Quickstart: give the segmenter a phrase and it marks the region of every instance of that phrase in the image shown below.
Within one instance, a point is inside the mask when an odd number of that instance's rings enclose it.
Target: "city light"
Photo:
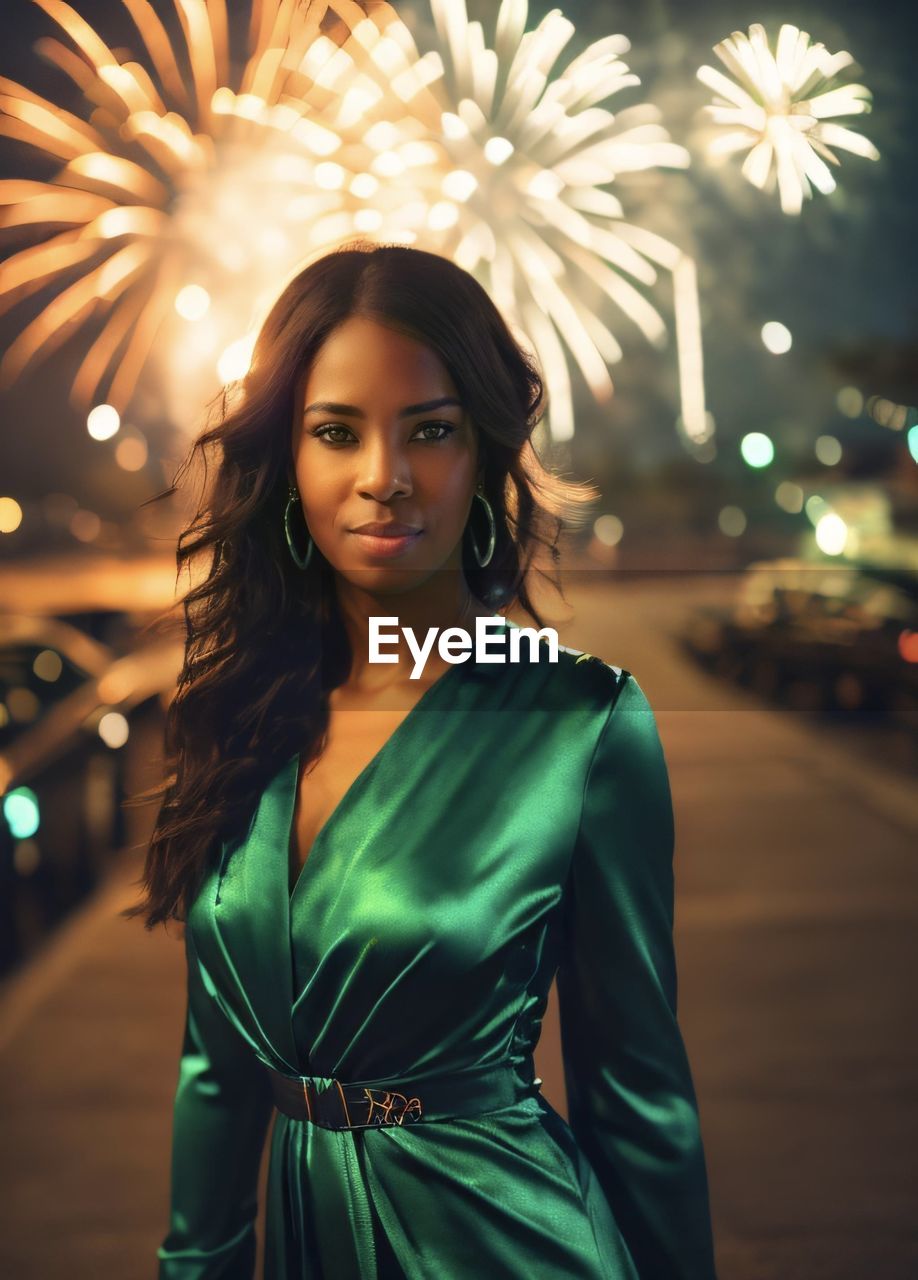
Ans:
[[[802,488],[793,482],[783,481],[777,487],[775,493],[775,502],[785,511],[792,514],[798,514],[803,510],[804,494]]]
[[[255,334],[239,339],[226,348],[217,362],[217,370],[223,383],[227,383],[244,378],[250,367],[255,343]]]
[[[124,715],[115,711],[109,711],[102,716],[98,725],[98,735],[108,747],[115,749],[122,747],[127,741],[129,736],[129,724]]]
[[[740,443],[740,450],[744,461],[753,468],[763,468],[769,465],[774,459],[774,446],[770,437],[761,432],[751,432],[743,436]]]
[[[3,814],[12,836],[16,839],[25,839],[33,835],[38,829],[40,824],[38,799],[36,793],[26,786],[19,786],[6,793],[3,797]]]
[[[814,444],[814,451],[818,461],[827,466],[833,466],[838,464],[842,457],[842,448],[838,439],[830,435],[819,435]]]
[[[19,503],[11,497],[4,496],[0,498],[0,533],[11,533],[20,527],[23,517],[23,512]]]
[[[115,461],[122,470],[129,472],[141,471],[148,461],[148,446],[146,440],[139,432],[125,437],[119,441],[115,449]]]
[[[101,404],[94,407],[87,416],[87,430],[92,439],[99,441],[104,441],[114,436],[120,430],[120,416],[116,408],[109,404]]]
[[[830,505],[821,495],[813,494],[805,500],[804,509],[808,518],[813,525],[815,527],[823,516],[831,511]]]
[[[59,679],[63,670],[63,664],[59,654],[53,650],[45,649],[37,654],[32,665],[32,670],[37,677],[51,684]]]
[[[741,536],[747,526],[747,517],[740,507],[729,505],[721,509],[718,516],[718,525],[722,533],[733,538]]]
[[[851,386],[846,386],[839,389],[836,396],[836,405],[839,411],[845,416],[852,419],[859,417],[864,409],[864,396],[858,388]]]
[[[189,321],[196,321],[204,317],[211,306],[211,299],[209,293],[201,285],[191,284],[182,288],[177,295],[174,304],[176,312],[183,318]]]
[[[624,532],[624,526],[622,522],[616,515],[606,514],[597,518],[593,526],[593,530],[596,537],[603,545],[610,547],[616,546],[620,542]]]
[[[792,335],[789,329],[781,323],[776,321],[772,321],[762,325],[761,336],[763,343],[768,351],[773,354],[784,354],[792,348]]]
[[[874,394],[866,401],[866,409],[870,416],[880,425],[892,430],[902,431],[909,425],[909,420],[918,416],[918,411],[911,407]]]
[[[815,528],[815,541],[820,550],[826,554],[834,556],[842,554],[845,549],[848,539],[848,528],[845,522],[837,513],[829,512],[818,519]]]

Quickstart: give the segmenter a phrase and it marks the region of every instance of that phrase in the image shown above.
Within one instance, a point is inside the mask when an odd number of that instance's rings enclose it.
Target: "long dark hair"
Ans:
[[[203,462],[204,487],[195,514],[177,539],[177,570],[196,568],[184,598],[185,661],[165,719],[165,782],[145,795],[162,800],[141,879],[146,897],[120,914],[144,917],[147,930],[172,918],[183,922],[220,843],[244,832],[265,784],[292,755],[305,751],[309,759],[323,748],[328,722],[328,693],[347,679],[352,656],[335,598],[333,569],[317,550],[305,572],[295,567],[285,540],[283,520],[292,468],[291,433],[297,387],[325,339],[342,321],[359,314],[416,338],[437,353],[450,373],[477,432],[484,490],[496,518],[496,543],[490,563],[482,569],[463,544],[463,572],[473,594],[499,612],[518,603],[540,627],[545,624],[530,595],[530,575],[539,573],[557,590],[558,540],[566,523],[577,524],[582,506],[599,496],[592,486],[567,481],[543,467],[529,438],[546,409],[543,383],[533,359],[519,345],[486,291],[471,275],[444,257],[405,246],[355,243],[313,261],[286,286],[261,328],[249,372],[240,386],[217,402],[215,417],[195,441],[163,498],[175,492],[184,473]],[[486,545],[487,533],[480,527],[472,532],[478,546]],[[302,516],[297,512],[297,545],[303,545]]]

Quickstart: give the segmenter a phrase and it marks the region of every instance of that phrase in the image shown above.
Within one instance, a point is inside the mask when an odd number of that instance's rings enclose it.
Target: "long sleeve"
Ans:
[[[252,1280],[255,1268],[258,1173],[273,1104],[265,1070],[212,997],[209,978],[198,959],[189,929],[186,925],[187,1010],[173,1116],[170,1217],[169,1232],[157,1252],[159,1280]]]
[[[677,979],[673,941],[674,871],[674,822],[668,772],[652,709],[633,675],[623,671],[595,749],[585,787],[581,820],[566,888],[564,948],[557,981],[570,1128],[595,1171],[642,1280],[716,1280],[706,1167],[693,1081],[676,1014]]]

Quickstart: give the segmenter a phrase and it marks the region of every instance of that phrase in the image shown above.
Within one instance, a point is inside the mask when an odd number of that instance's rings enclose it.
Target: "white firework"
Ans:
[[[576,27],[557,9],[527,32],[527,0],[503,0],[497,12],[493,48],[487,45],[481,23],[468,20],[465,0],[430,0],[443,68],[429,80],[429,91],[440,108],[439,120],[424,116],[441,149],[441,161],[427,185],[413,223],[419,245],[434,245],[477,276],[537,353],[545,373],[551,400],[550,425],[555,440],[570,437],[574,428],[568,350],[598,402],[614,393],[608,366],[623,356],[617,338],[586,300],[600,289],[657,348],[667,344],[666,324],[643,290],[657,283],[657,265],[673,272],[683,425],[688,437],[702,440],[710,429],[704,403],[695,265],[677,246],[644,228],[625,221],[622,203],[610,187],[623,175],[660,166],[687,168],[689,152],[671,141],[652,104],[631,105],[616,113],[598,104],[641,82],[620,58],[631,46],[625,35],[611,34],[593,43],[556,73],[555,66]]]
[[[830,148],[835,147],[876,161],[880,152],[866,137],[832,121],[838,117],[870,112],[873,98],[864,84],[838,84],[837,75],[855,61],[846,50],[830,56],[823,43],[811,44],[809,34],[788,23],[781,26],[774,53],[762,24],[752,24],[747,35],[737,31],[713,48],[734,79],[707,65],[698,68],[697,77],[717,94],[714,104],[703,108],[710,121],[724,130],[709,143],[708,154],[716,160],[747,150],[741,173],[750,183],[771,193],[777,185],[782,212],[799,215],[804,199],[812,198],[812,187],[828,195],[837,185],[827,163],[838,166],[840,161]]]

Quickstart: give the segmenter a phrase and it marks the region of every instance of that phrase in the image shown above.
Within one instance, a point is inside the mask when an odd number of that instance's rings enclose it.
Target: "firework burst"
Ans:
[[[708,154],[716,160],[747,150],[741,172],[750,183],[771,193],[777,185],[782,211],[797,215],[814,187],[825,195],[834,191],[837,184],[826,162],[836,166],[840,163],[831,146],[874,160],[880,155],[869,139],[835,122],[833,118],[871,111],[871,92],[861,84],[838,84],[838,73],[853,64],[852,54],[843,51],[831,56],[822,43],[810,44],[810,35],[787,23],[781,26],[773,53],[764,27],[754,23],[747,34],[736,32],[713,48],[735,80],[706,64],[697,71],[698,78],[717,95],[715,102],[704,109],[710,121],[722,131],[709,143]]]
[[[188,315],[189,284],[202,296],[221,298],[223,320],[188,333],[172,332],[169,347],[182,369],[224,345],[223,367],[234,375],[241,367],[239,318],[290,263],[335,244],[354,232],[378,230],[397,240],[401,231],[390,215],[401,206],[400,181],[366,173],[354,184],[361,156],[351,151],[346,167],[337,162],[359,125],[365,129],[388,98],[385,69],[366,55],[364,44],[376,44],[379,32],[361,7],[347,0],[324,3],[253,3],[246,58],[235,77],[231,70],[225,0],[175,0],[192,84],[185,86],[177,52],[148,0],[124,0],[150,62],[120,61],[89,23],[62,0],[35,0],[68,40],[42,39],[37,49],[78,84],[91,111],[85,121],[15,82],[0,79],[0,131],[64,163],[49,182],[11,180],[0,183],[0,227],[32,228],[46,238],[8,257],[0,272],[0,308],[6,309],[49,284],[57,294],[19,334],[0,363],[0,374],[7,383],[56,349],[76,327],[100,316],[105,318],[72,383],[72,402],[85,408],[109,377],[106,400],[120,409],[128,402],[159,334]]]
[[[558,71],[555,66],[576,28],[559,10],[552,10],[533,30],[527,31],[527,0],[503,0],[496,17],[493,47],[488,46],[481,23],[468,20],[465,0],[430,0],[444,71],[429,86],[441,113],[430,129],[439,136],[441,159],[415,216],[419,243],[434,245],[476,275],[538,353],[551,391],[551,429],[556,440],[574,433],[568,351],[600,403],[614,392],[608,367],[622,358],[620,343],[588,300],[610,301],[657,347],[667,344],[666,324],[643,290],[656,284],[658,265],[673,273],[684,426],[689,437],[702,438],[706,431],[694,262],[667,240],[625,220],[622,202],[609,187],[623,176],[659,166],[687,168],[689,153],[671,141],[652,104],[631,105],[616,113],[598,105],[641,82],[620,57],[631,47],[625,35],[612,34],[592,44]]]
[[[0,182],[0,226],[30,228],[45,238],[9,257],[0,270],[0,309],[52,285],[56,295],[18,335],[0,364],[6,382],[52,352],[77,326],[102,319],[73,383],[72,401],[83,408],[101,395],[118,409],[126,405],[153,350],[163,355],[172,418],[188,420],[188,404],[203,404],[216,375],[225,383],[244,374],[257,321],[277,292],[278,283],[309,258],[355,236],[422,246],[452,257],[479,278],[542,363],[551,400],[550,427],[557,440],[573,434],[569,352],[599,402],[613,394],[608,367],[622,357],[619,342],[597,312],[608,299],[657,347],[666,345],[667,326],[647,296],[661,266],[673,275],[684,431],[693,439],[707,434],[694,263],[673,244],[624,218],[623,205],[610,186],[644,169],[688,166],[688,153],[671,142],[652,105],[630,105],[616,114],[599,104],[640,82],[620,57],[631,46],[622,34],[599,39],[557,72],[556,65],[575,28],[557,9],[527,32],[527,0],[502,0],[491,48],[460,0],[430,0],[437,45],[422,54],[392,5],[341,0],[253,0],[245,58],[233,64],[225,0],[173,0],[182,38],[174,44],[149,0],[122,0],[140,38],[145,60],[120,60],[91,25],[63,0],[35,0],[67,40],[41,40],[38,50],[77,83],[89,108],[86,120],[66,112],[16,82],[0,80],[0,131],[64,163],[49,182]]]

